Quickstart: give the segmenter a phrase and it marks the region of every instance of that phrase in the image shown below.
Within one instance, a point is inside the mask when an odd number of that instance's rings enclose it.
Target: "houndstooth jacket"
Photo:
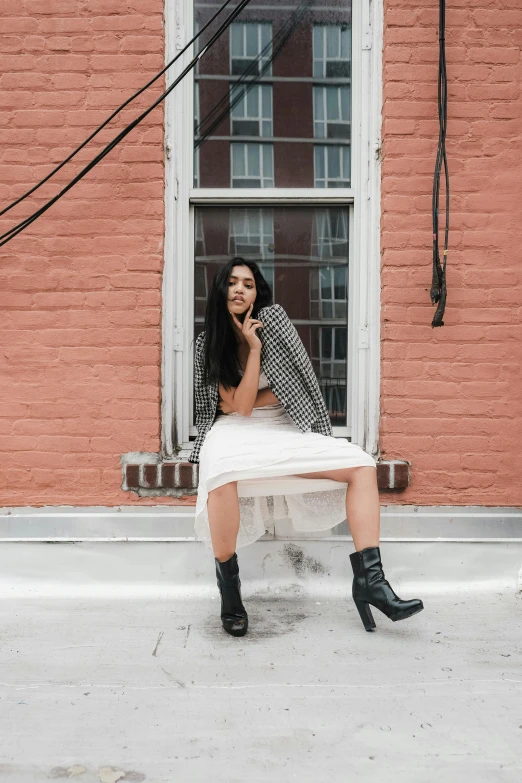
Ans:
[[[310,431],[332,436],[332,428],[328,412],[314,371],[310,359],[297,331],[282,306],[277,303],[260,309],[257,318],[263,322],[263,327],[256,332],[261,342],[261,366],[266,376],[270,388],[300,430],[304,432]],[[206,435],[215,420],[219,398],[219,384],[205,385],[203,381],[203,351],[205,332],[201,332],[195,343],[195,411],[196,425],[198,433],[188,462],[198,463],[200,450]]]

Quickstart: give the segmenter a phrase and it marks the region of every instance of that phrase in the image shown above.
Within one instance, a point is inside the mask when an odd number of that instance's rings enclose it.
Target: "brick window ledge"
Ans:
[[[159,454],[139,454],[135,453],[121,456],[123,468],[122,490],[134,491],[143,496],[158,495],[197,495],[198,477],[198,465],[185,461],[167,460],[163,461]],[[410,486],[410,462],[406,460],[385,460],[377,462],[377,478],[379,490],[384,492],[404,490]]]

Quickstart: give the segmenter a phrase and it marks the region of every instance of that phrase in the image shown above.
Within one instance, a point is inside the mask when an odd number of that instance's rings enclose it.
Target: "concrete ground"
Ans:
[[[236,639],[222,630],[218,595],[208,554],[196,549],[205,567],[204,590],[174,594],[159,589],[140,592],[139,571],[132,591],[118,590],[113,571],[104,596],[92,570],[60,566],[79,556],[79,547],[35,545],[4,545],[0,554],[0,738],[0,782],[13,783],[71,779],[84,783],[127,781],[154,783],[321,781],[511,783],[522,780],[522,594],[501,579],[453,581],[442,563],[491,562],[491,575],[510,555],[509,572],[519,560],[520,544],[451,545],[430,545],[430,570],[439,556],[440,585],[426,577],[414,545],[382,545],[387,577],[402,598],[422,597],[425,610],[394,624],[375,608],[376,632],[365,632],[350,594],[350,577],[334,584],[295,570],[272,583],[249,578],[257,555],[275,554],[274,542],[259,543],[238,554],[243,567],[243,599],[251,620],[248,634]],[[52,584],[64,586],[61,593],[44,589],[46,561],[53,562]],[[417,566],[413,582],[397,567],[408,555]],[[16,584],[5,577],[10,564],[27,577]],[[31,585],[27,576],[33,563],[40,562],[38,579]],[[88,563],[98,562],[102,550],[90,545]],[[320,542],[306,542],[303,549],[316,552]],[[345,561],[353,546],[343,547]],[[84,589],[73,590],[74,578]]]

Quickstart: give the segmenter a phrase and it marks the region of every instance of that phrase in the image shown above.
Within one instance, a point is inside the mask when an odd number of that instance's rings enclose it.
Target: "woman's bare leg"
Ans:
[[[207,505],[211,538],[214,555],[220,562],[224,562],[230,558],[236,550],[236,544],[240,521],[239,504],[236,481],[225,484],[213,490],[208,493]]]
[[[371,466],[358,466],[360,467],[294,475],[307,478],[326,478],[348,483],[346,498],[346,515],[356,551],[373,546],[379,546],[380,534],[380,507],[376,468]]]

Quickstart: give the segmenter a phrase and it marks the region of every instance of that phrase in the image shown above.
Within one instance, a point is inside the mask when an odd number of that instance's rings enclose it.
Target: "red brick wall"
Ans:
[[[157,503],[121,491],[120,453],[131,451],[158,451],[160,443],[161,284],[164,224],[163,108],[159,106],[123,143],[31,227],[0,250],[0,338],[1,342],[0,405],[0,505]],[[44,176],[107,117],[115,107],[164,66],[163,0],[89,0],[4,0],[0,5],[1,48],[0,107],[0,204],[7,204]],[[59,182],[65,182],[160,92],[163,79],[121,115],[67,167],[33,197],[0,220],[5,230],[57,191]]]
[[[449,160],[453,193],[445,327],[431,329],[431,186],[436,143],[437,12],[436,1],[387,0],[385,8],[382,258],[382,326],[381,457],[412,460],[412,487],[404,493],[382,497],[385,503],[520,505],[521,293],[520,253],[522,216],[520,61],[522,14],[518,0],[448,0]],[[0,250],[0,453],[0,505],[174,503],[174,498],[139,499],[133,492],[121,492],[121,453],[160,449],[161,285],[164,205],[162,109],[158,108],[122,145],[33,226]],[[41,178],[133,91],[164,65],[163,0],[90,0],[3,0],[1,5],[0,134],[0,204],[8,203]],[[10,215],[20,220],[52,193],[158,92],[154,89],[121,117],[51,183]]]
[[[448,297],[444,327],[430,328],[434,309],[429,296],[431,284],[431,189],[438,131],[436,109],[438,3],[434,0],[385,0],[382,208],[382,324],[381,445],[383,457],[412,459],[412,487],[401,496],[399,502],[425,504],[521,505],[522,497],[520,444],[521,440],[522,277],[520,255],[522,240],[522,119],[521,82],[522,8],[519,0],[447,0],[447,50],[449,94],[447,147],[452,187],[450,248],[447,273]]]

